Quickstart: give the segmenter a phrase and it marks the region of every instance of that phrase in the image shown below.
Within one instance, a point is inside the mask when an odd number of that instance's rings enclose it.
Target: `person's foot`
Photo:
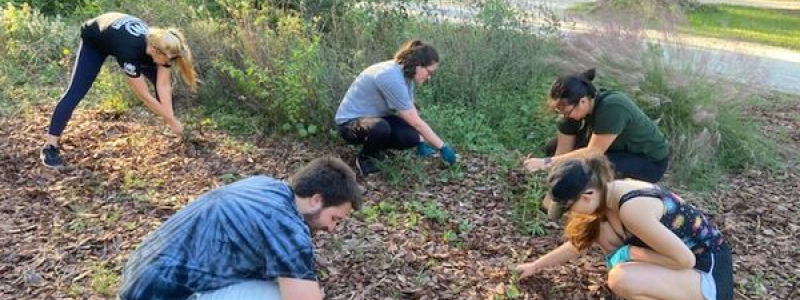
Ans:
[[[374,158],[369,157],[359,156],[356,160],[356,164],[360,173],[364,178],[371,174],[377,173],[381,170],[378,167],[378,160]]]
[[[58,147],[48,144],[47,143],[41,151],[40,157],[43,164],[47,167],[56,169],[62,167],[63,167],[63,161],[61,158],[59,153],[60,151]]]

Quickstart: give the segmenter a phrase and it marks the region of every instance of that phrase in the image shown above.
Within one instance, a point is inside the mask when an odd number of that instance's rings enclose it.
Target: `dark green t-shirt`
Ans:
[[[595,99],[594,110],[581,121],[566,119],[559,124],[559,130],[562,134],[577,135],[583,126],[587,126],[587,132],[597,134],[617,134],[616,138],[607,151],[618,151],[641,155],[654,162],[666,158],[669,154],[669,144],[654,122],[630,99],[624,94],[614,91],[601,91]]]

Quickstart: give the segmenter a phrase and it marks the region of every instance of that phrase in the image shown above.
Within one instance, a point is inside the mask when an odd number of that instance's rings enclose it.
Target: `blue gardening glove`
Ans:
[[[608,270],[611,270],[615,266],[620,263],[626,262],[630,261],[630,245],[625,245],[620,247],[610,254],[606,256],[606,262]]]
[[[437,150],[433,148],[426,143],[425,142],[421,142],[417,147],[416,149],[417,153],[418,156],[423,157],[429,157],[433,155],[437,152]]]
[[[439,149],[442,160],[446,162],[447,164],[451,164],[455,163],[457,159],[455,151],[448,145],[446,144],[445,143],[441,149]]]

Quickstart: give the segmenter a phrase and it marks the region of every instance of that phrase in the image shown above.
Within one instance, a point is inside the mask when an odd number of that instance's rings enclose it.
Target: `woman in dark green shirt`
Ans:
[[[656,125],[630,98],[619,92],[602,90],[598,92],[592,82],[595,76],[595,70],[591,69],[583,73],[570,75],[559,78],[552,84],[548,105],[564,117],[559,124],[559,133],[555,141],[551,141],[546,150],[548,156],[543,158],[529,158],[524,161],[525,168],[531,171],[548,169],[556,161],[570,158],[585,157],[604,154],[613,163],[617,178],[631,178],[654,183],[659,181],[667,169],[669,158],[669,144]]]

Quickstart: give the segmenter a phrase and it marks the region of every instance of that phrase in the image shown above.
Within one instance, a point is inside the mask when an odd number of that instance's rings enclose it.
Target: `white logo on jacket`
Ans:
[[[126,63],[123,64],[123,71],[128,74],[132,76],[134,76],[138,75],[137,68],[135,65],[126,62]]]
[[[124,26],[127,32],[133,36],[137,37],[143,35],[147,35],[149,31],[148,27],[144,22],[137,18],[133,17],[124,17],[117,20],[112,23],[111,27],[118,30]]]

